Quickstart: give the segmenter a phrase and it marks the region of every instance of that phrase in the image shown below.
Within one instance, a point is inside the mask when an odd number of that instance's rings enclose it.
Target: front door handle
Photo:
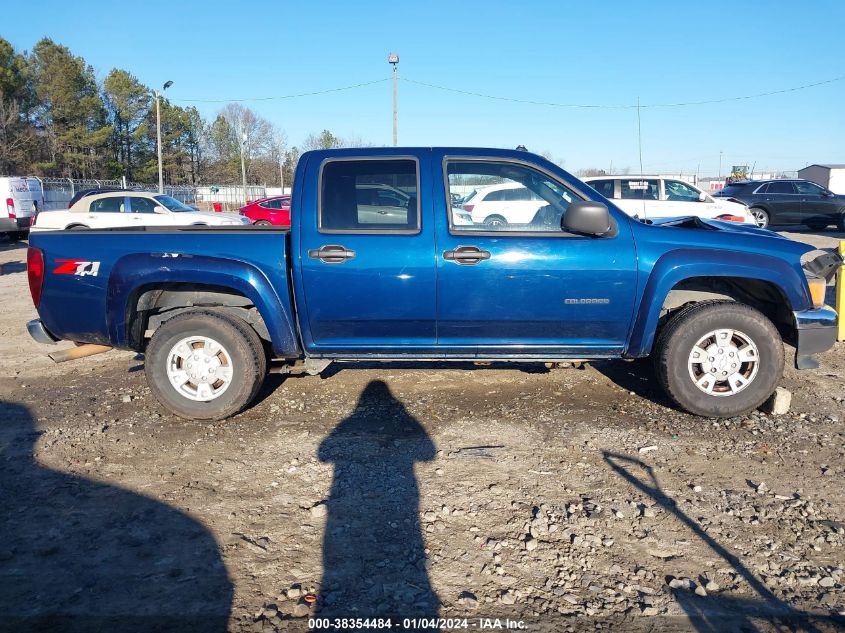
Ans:
[[[475,246],[460,246],[453,250],[444,251],[443,256],[445,260],[452,261],[460,265],[474,265],[484,260],[490,259],[491,255],[489,251],[482,250]]]
[[[313,259],[319,259],[321,262],[329,264],[342,264],[347,260],[356,257],[355,251],[346,249],[343,245],[325,245],[317,249],[308,250],[308,256]]]

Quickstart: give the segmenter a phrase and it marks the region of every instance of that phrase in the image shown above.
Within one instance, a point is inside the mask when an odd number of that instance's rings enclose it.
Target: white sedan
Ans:
[[[184,226],[189,225],[238,226],[251,224],[250,219],[240,215],[198,211],[169,196],[145,192],[125,191],[114,191],[81,198],[68,210],[46,211],[39,213],[30,230],[35,231],[42,230],[120,228],[135,226]]]

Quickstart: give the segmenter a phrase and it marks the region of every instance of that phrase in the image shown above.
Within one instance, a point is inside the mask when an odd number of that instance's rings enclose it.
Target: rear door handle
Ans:
[[[317,249],[308,250],[308,256],[313,259],[319,259],[321,262],[329,264],[342,264],[347,260],[356,257],[355,251],[346,249],[343,245],[325,245]]]
[[[475,246],[460,246],[455,249],[444,251],[443,256],[444,260],[453,261],[460,265],[474,265],[484,260],[490,259],[491,255],[489,251],[482,250]]]

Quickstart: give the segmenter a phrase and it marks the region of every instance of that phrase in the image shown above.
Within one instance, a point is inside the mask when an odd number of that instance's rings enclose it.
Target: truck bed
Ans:
[[[38,232],[31,235],[30,246],[43,251],[45,270],[40,307],[41,320],[48,331],[61,333],[64,339],[136,349],[139,342],[129,330],[136,303],[147,287],[171,283],[187,287],[225,285],[243,294],[262,314],[277,351],[293,352],[299,349],[293,325],[288,270],[288,230],[275,227],[190,227],[138,227],[120,229]]]

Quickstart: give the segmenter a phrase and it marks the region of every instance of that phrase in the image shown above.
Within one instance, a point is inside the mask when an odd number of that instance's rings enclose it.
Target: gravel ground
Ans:
[[[663,399],[647,363],[598,363],[585,368],[545,370],[542,366],[442,366],[422,368],[398,364],[333,366],[320,377],[271,377],[254,407],[227,422],[203,423],[176,419],[157,405],[143,379],[143,358],[117,351],[55,366],[23,330],[33,312],[26,287],[25,250],[0,244],[0,421],[0,630],[148,630],[245,631],[307,630],[309,617],[468,618],[468,628],[479,628],[483,618],[520,619],[529,630],[733,631],[840,630],[845,626],[845,462],[845,343],[820,357],[822,368],[805,373],[789,368],[781,384],[793,392],[791,412],[781,416],[753,415],[717,422],[678,413]],[[818,245],[832,248],[834,240],[823,235]]]

